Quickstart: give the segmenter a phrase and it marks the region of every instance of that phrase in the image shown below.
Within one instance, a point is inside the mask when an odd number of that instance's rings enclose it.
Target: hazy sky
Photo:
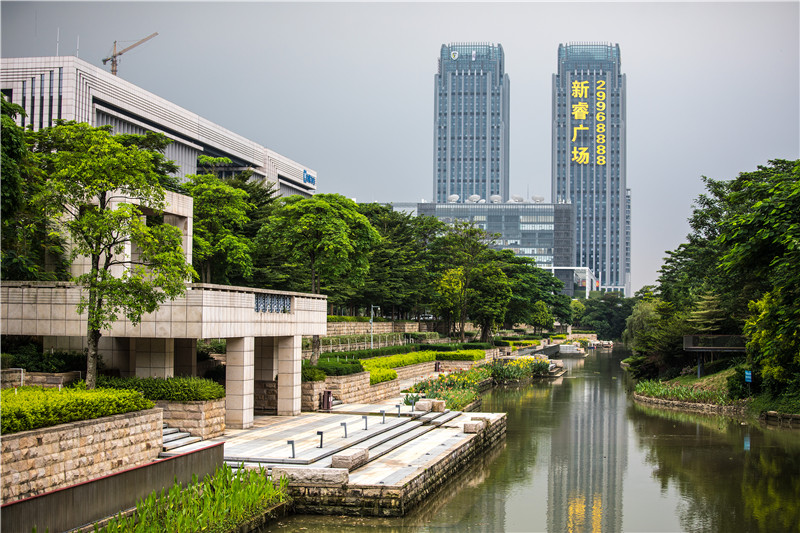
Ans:
[[[800,159],[800,2],[629,3],[410,3],[8,2],[2,3],[2,57],[55,56],[60,34],[59,55],[76,55],[100,67],[116,39],[124,47],[156,31],[160,35],[120,57],[119,76],[318,171],[318,192],[337,192],[364,202],[432,200],[434,76],[442,43],[470,41],[502,43],[511,84],[510,153],[510,192],[528,197],[536,193],[550,199],[551,149],[551,90],[558,43],[584,41],[620,43],[623,72],[627,74],[627,181],[632,193],[632,274],[634,290],[655,281],[664,253],[684,242],[693,199],[703,191],[700,175],[726,180],[775,158]]]

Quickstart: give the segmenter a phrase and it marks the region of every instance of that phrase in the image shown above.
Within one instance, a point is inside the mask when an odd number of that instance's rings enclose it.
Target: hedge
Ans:
[[[420,350],[420,345],[410,344],[406,345],[391,346],[365,350],[360,350],[337,352],[333,352],[321,354],[320,360],[366,359],[382,356],[408,353]],[[425,350],[429,347],[425,345]]]
[[[407,366],[419,363],[433,361],[436,359],[436,353],[429,351],[421,351],[410,353],[364,360],[362,363],[365,370],[371,371],[375,369],[386,369]]]
[[[103,389],[89,390],[78,388],[66,388],[62,389],[34,387],[23,387],[16,389],[4,389],[1,394],[2,408],[0,430],[3,434],[19,432],[71,422],[93,419],[152,408],[154,404],[135,391]]]
[[[326,377],[325,372],[315,367],[307,366],[303,366],[301,373],[302,382],[324,381]]]
[[[450,361],[454,360],[463,361],[477,361],[485,359],[486,353],[482,350],[461,350],[453,352],[439,352],[436,356],[436,360],[443,361]]]
[[[377,368],[370,370],[370,385],[372,385],[383,382],[393,380],[397,378],[397,373],[394,369],[388,368]]]
[[[356,360],[346,361],[322,360],[322,358],[318,363],[316,368],[322,371],[327,375],[332,376],[340,376],[363,372],[365,370],[360,361]]]
[[[99,376],[97,382],[98,387],[114,389],[127,389],[139,391],[145,398],[155,401],[168,401],[181,402],[214,400],[225,397],[225,390],[223,386],[211,380],[196,377],[148,378],[129,377],[125,378],[117,377]]]

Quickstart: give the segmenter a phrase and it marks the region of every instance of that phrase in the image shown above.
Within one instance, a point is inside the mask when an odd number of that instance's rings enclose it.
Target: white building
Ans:
[[[1,58],[0,89],[7,100],[19,105],[26,111],[27,117],[17,119],[22,126],[32,125],[35,130],[50,126],[58,119],[85,122],[93,126],[112,125],[114,133],[129,133],[140,134],[147,130],[162,133],[173,141],[165,155],[179,165],[181,177],[197,173],[197,156],[228,157],[234,164],[231,170],[253,169],[255,176],[276,183],[281,196],[299,194],[309,197],[316,191],[317,172],[303,165],[207,120],[202,117],[102,69],[73,56],[52,57]]]

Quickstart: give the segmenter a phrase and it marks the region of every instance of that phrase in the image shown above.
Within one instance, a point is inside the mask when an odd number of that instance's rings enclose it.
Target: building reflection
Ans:
[[[561,424],[552,432],[548,478],[547,530],[553,531],[579,532],[584,531],[605,532],[622,530],[622,486],[627,463],[627,426],[625,416],[625,395],[618,390],[608,391],[622,387],[620,380],[601,379],[599,374],[618,373],[612,365],[614,360],[609,353],[599,353],[585,360],[564,362],[575,366],[586,365],[580,378],[564,380],[564,386],[572,389],[568,408],[563,415]]]

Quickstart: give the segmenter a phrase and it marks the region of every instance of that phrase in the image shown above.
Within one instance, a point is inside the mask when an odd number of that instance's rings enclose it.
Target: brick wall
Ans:
[[[0,445],[2,457],[2,502],[6,503],[82,482],[156,460],[162,445],[162,409],[153,409],[128,413],[0,436]]]
[[[398,380],[394,380],[381,383],[371,386],[369,382],[370,376],[369,371],[345,376],[328,376],[325,381],[325,389],[332,391],[333,398],[341,401],[345,403],[364,403],[387,398],[394,396],[399,396],[399,384]]]
[[[163,422],[171,427],[177,428],[194,436],[198,436],[205,440],[223,435],[225,428],[225,398],[208,401],[174,402],[160,401],[156,402],[156,406],[163,409]]]
[[[326,381],[316,381],[314,382],[303,382],[302,385],[301,408],[302,411],[318,411],[321,406],[320,394],[326,389]]]
[[[254,380],[254,410],[263,413],[275,414],[277,411],[277,406],[278,390],[276,381]]]

